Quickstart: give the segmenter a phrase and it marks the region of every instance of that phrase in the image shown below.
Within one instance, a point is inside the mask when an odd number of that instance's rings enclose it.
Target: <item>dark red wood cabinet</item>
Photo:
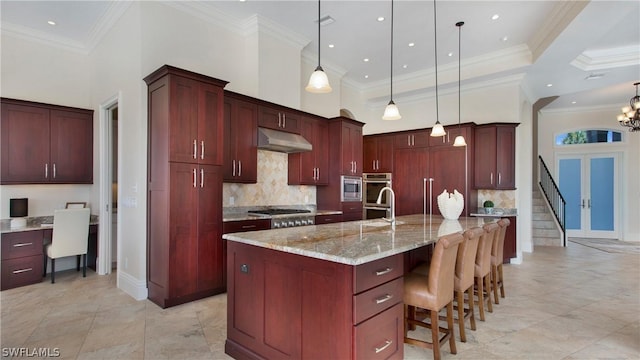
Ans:
[[[2,157],[0,184],[93,184],[93,111],[89,110],[10,99],[1,98]]]
[[[299,115],[296,111],[283,107],[278,106],[274,104],[261,104],[258,109],[258,125],[261,127],[299,134]]]
[[[222,220],[222,162],[223,150],[221,138],[223,134],[223,88],[227,82],[166,65],[144,78],[148,86],[148,146],[147,251],[147,282],[149,299],[163,308],[183,303],[225,291],[223,275]]]
[[[224,106],[224,137],[222,142],[224,143],[224,181],[236,183],[257,183],[257,131],[258,107],[256,103],[246,100],[240,95],[225,91]]]
[[[362,202],[342,202],[341,197],[341,176],[362,176],[363,152],[363,143],[362,128],[364,124],[348,118],[342,117],[329,119],[328,155],[329,167],[328,174],[329,178],[326,186],[318,186],[316,190],[317,204],[318,209],[325,210],[343,210],[343,221],[362,220]],[[357,211],[347,209],[345,212],[345,208],[351,208],[360,207]]]
[[[395,193],[396,209],[396,216],[422,213],[424,209],[424,194],[425,184],[424,179],[429,177],[429,168],[430,156],[428,148],[424,147],[415,147],[413,148],[397,148],[394,152],[394,169],[392,183],[392,187]],[[427,206],[429,205],[427,199]]]
[[[475,128],[475,140],[474,149],[475,165],[474,180],[475,188],[480,189],[515,190],[515,144],[516,126],[519,124],[507,123],[482,125]]]
[[[299,153],[289,154],[288,159],[288,185],[327,185],[329,177],[329,163],[328,144],[329,140],[328,123],[326,119],[318,117],[305,116],[300,118],[299,125],[300,135],[312,144],[312,151]]]
[[[2,244],[1,247],[2,252],[1,267],[1,281],[0,290],[4,290],[26,285],[42,282],[43,266],[43,240],[44,236],[42,230],[34,230],[32,231],[27,231],[8,233],[2,234],[1,239]]]
[[[363,137],[363,172],[368,173],[391,173],[393,168],[394,135],[371,135]]]

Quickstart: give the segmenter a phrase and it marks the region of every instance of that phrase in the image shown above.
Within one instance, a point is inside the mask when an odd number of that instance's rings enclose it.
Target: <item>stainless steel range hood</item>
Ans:
[[[300,135],[296,134],[259,127],[258,130],[258,148],[272,151],[288,153],[296,153],[310,151],[312,150],[312,145],[305,138]]]

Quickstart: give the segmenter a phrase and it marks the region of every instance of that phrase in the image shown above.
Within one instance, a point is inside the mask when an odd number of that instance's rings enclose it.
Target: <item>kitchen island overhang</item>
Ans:
[[[420,215],[398,216],[396,230],[392,232],[390,224],[378,219],[301,227],[226,234],[222,237],[227,240],[227,340],[225,346],[226,353],[235,358],[262,359],[350,359],[403,358],[403,282],[405,254],[432,244],[441,236],[483,225],[496,219],[464,218],[457,220],[444,220],[440,216]]]

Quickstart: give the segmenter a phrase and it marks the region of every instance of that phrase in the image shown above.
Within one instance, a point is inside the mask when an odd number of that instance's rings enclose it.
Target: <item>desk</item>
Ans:
[[[1,236],[1,245],[2,251],[0,264],[2,273],[1,277],[0,290],[4,290],[41,282],[42,278],[44,257],[44,244],[51,243],[53,227],[40,226],[52,217],[29,218],[26,227],[11,229],[7,221],[3,221],[0,228]],[[89,229],[87,265],[95,271],[96,267],[98,226],[96,217],[92,215]]]

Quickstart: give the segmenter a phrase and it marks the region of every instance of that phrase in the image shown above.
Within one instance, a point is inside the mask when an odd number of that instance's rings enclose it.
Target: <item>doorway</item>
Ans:
[[[560,191],[566,200],[566,219],[567,237],[603,238],[618,239],[618,172],[619,154],[615,153],[559,155],[557,166]]]
[[[118,170],[119,148],[118,143],[119,113],[119,94],[103,103],[100,107],[100,132],[101,136],[100,155],[100,196],[101,210],[99,216],[99,236],[97,269],[99,274],[108,274],[117,268],[118,260],[118,236],[119,232],[118,201]]]

